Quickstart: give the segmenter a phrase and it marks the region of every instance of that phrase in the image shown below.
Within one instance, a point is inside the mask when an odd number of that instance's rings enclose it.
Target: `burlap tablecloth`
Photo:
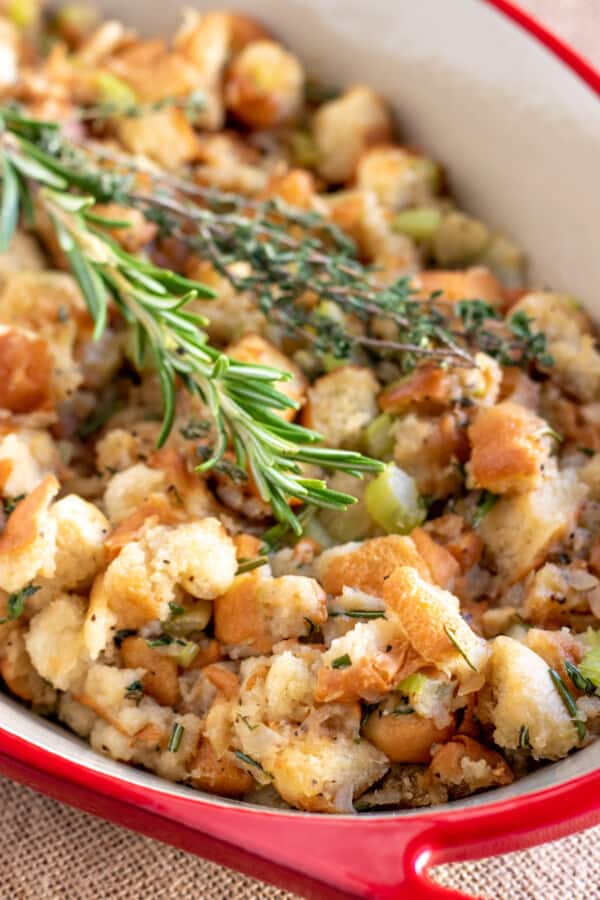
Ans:
[[[292,895],[248,878],[55,803],[6,780],[0,778],[0,900],[193,900],[294,900]],[[435,870],[435,876],[443,885],[496,900],[591,900],[600,897],[600,826],[583,833],[530,850],[476,862],[447,865]],[[600,0],[521,0],[521,5],[538,16],[600,66]]]

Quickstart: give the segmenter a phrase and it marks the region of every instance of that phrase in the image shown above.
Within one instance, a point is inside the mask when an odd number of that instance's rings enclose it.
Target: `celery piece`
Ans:
[[[134,90],[124,81],[111,73],[105,72],[98,72],[95,77],[95,87],[97,92],[98,100],[102,103],[118,109],[126,110],[135,107],[138,102],[137,96]]]
[[[391,462],[386,468],[369,483],[365,491],[365,498],[367,509],[372,519],[388,533],[407,534],[424,521],[426,514],[425,504],[418,493],[414,479]]]
[[[365,429],[364,434],[364,443],[365,449],[368,455],[376,459],[385,460],[390,458],[392,454],[394,446],[394,437],[393,430],[394,419],[387,413],[382,413],[372,420]]]
[[[392,226],[394,231],[402,233],[419,243],[431,240],[434,236],[442,221],[442,214],[440,210],[434,207],[427,207],[423,206],[405,210],[400,212],[395,216]]]
[[[600,645],[590,650],[584,657],[578,667],[579,671],[584,678],[589,679],[598,689],[600,686]]]

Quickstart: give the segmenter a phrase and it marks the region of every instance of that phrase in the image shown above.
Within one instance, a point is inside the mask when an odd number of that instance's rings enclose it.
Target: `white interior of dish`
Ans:
[[[311,73],[328,83],[342,85],[363,81],[379,89],[396,108],[401,139],[420,146],[448,166],[453,190],[463,206],[517,239],[530,254],[532,283],[564,289],[580,297],[600,320],[600,254],[596,243],[600,204],[598,161],[600,154],[600,103],[597,96],[555,57],[482,0],[421,0],[417,3],[365,0],[211,0],[194,4],[204,8],[231,7],[258,17],[301,55]],[[207,796],[100,756],[64,730],[30,714],[13,701],[0,696],[0,727],[85,767],[165,793]],[[592,771],[600,765],[600,742],[507,787],[450,805],[455,808],[497,801],[562,783]],[[99,0],[98,7],[147,33],[168,33],[177,21],[180,4],[148,0]],[[210,797],[215,804],[231,805],[230,801]]]

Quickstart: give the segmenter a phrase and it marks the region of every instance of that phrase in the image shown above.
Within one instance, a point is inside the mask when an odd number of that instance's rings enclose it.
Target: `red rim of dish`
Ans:
[[[600,96],[600,70],[567,43],[557,36],[532,15],[514,4],[508,0],[483,0],[507,17],[532,36],[555,55],[570,69],[584,81],[594,92]]]

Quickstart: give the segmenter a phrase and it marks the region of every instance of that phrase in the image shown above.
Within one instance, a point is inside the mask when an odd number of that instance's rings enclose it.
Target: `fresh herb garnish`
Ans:
[[[564,665],[569,677],[576,689],[587,695],[593,695],[596,691],[596,686],[592,680],[583,675],[579,668],[568,660],[565,660]]]
[[[147,646],[152,649],[171,645],[176,639],[166,633],[162,633],[159,637],[155,639],[151,639],[147,641]]]
[[[234,754],[240,761],[246,765],[258,770],[266,776],[271,779],[273,778],[273,775],[265,770],[263,766],[256,760],[252,757],[245,753],[239,750],[235,750]]]
[[[381,610],[338,610],[334,611],[328,611],[329,618],[344,616],[349,618],[371,620],[378,619],[385,619],[386,617],[385,612]]]
[[[14,510],[19,502],[25,498],[26,494],[21,494],[16,496],[10,497],[2,497],[2,503],[5,516],[9,516]]]
[[[484,490],[476,506],[472,521],[473,527],[477,527],[499,500],[499,496],[492,493],[486,490]]]
[[[253,724],[250,722],[248,717],[244,715],[243,715],[239,717],[241,721],[245,722],[244,723],[250,731],[256,730],[259,727],[258,724]]]
[[[557,671],[550,667],[549,674],[551,679],[560,697],[576,728],[580,743],[586,737],[586,727],[584,722],[580,720],[575,700]]]
[[[195,440],[206,436],[209,431],[210,433],[211,425],[209,421],[208,421],[191,418],[186,424],[179,429],[181,435],[187,440]]]
[[[238,575],[249,572],[268,564],[269,560],[267,556],[261,556],[251,559],[242,558],[238,562],[238,567],[236,573]]]
[[[444,629],[446,635],[451,643],[472,670],[476,672],[478,671],[476,667],[469,658],[465,651],[457,640],[454,629],[446,623]]]
[[[593,448],[585,446],[577,446],[576,449],[579,452],[589,457],[593,457],[596,453],[596,450]]]
[[[77,435],[82,439],[86,439],[104,427],[111,418],[119,411],[123,408],[122,402],[114,400],[101,406],[86,418],[77,429]]]
[[[529,736],[529,730],[527,726],[523,725],[519,729],[518,745],[520,749],[530,749],[531,746]]]
[[[414,707],[409,704],[403,704],[396,707],[392,710],[390,714],[394,716],[399,716],[412,714],[415,712]]]
[[[24,613],[26,600],[40,590],[40,586],[30,584],[19,591],[9,594],[7,601],[7,615],[0,619],[0,625],[17,619]]]
[[[134,680],[125,688],[125,699],[134,700],[137,706],[140,704],[144,693],[144,687],[141,680]]]
[[[184,726],[179,723],[174,723],[167,747],[167,751],[175,753],[179,750],[185,730]]]
[[[175,618],[179,617],[185,613],[185,608],[176,603],[171,600],[168,605],[170,613],[170,618]]]
[[[122,644],[125,639],[131,636],[135,636],[137,633],[135,629],[129,629],[127,628],[116,631],[113,640],[119,650]]]
[[[352,665],[352,660],[348,654],[345,654],[337,658],[332,661],[331,666],[334,669],[341,669],[346,668]]]

